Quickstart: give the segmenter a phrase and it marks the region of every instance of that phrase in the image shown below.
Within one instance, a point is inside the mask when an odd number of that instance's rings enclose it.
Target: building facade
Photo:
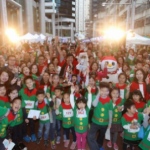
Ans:
[[[105,1],[109,4],[104,6],[105,10],[106,11],[101,12],[100,11],[98,16],[100,21],[101,26],[107,26],[108,24],[110,25],[119,27],[127,31],[128,30],[133,30],[137,33],[141,35],[148,36],[150,36],[150,2],[146,0],[108,0],[110,1]],[[116,3],[118,4],[113,4]]]
[[[86,35],[85,33],[86,38],[91,38],[92,36],[92,31],[93,33],[92,27],[93,23],[92,12],[92,0],[85,0],[85,31]]]
[[[60,36],[61,37],[66,37],[71,38],[72,41],[74,39],[75,27],[75,11],[76,5],[75,0],[57,0],[55,1],[56,3],[56,17],[55,21],[56,31],[56,35]]]
[[[10,0],[0,0],[0,44],[5,43],[5,33],[8,28],[13,28],[17,30],[17,33],[21,35],[23,32],[22,15],[22,6],[18,3],[14,1]]]
[[[79,33],[79,32],[83,34],[85,34],[85,17],[86,7],[85,3],[86,5],[86,0],[76,0],[76,32]]]
[[[75,4],[76,6],[75,0],[0,0],[0,30],[3,31],[8,27],[15,28],[19,34],[20,36],[29,32],[33,34],[37,33],[41,33],[49,36],[54,37],[57,35],[61,37],[66,37],[71,38],[72,41],[74,39],[75,27]],[[2,31],[1,34],[5,34]]]

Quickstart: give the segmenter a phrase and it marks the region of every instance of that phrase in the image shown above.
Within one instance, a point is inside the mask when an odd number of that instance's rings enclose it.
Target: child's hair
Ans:
[[[73,74],[72,77],[77,77],[77,75],[75,74]]]
[[[99,84],[101,90],[101,88],[107,88],[109,90],[110,89],[109,84],[110,83],[104,82],[100,82],[100,86]]]
[[[129,109],[134,105],[135,105],[133,101],[130,99],[129,99],[125,102],[124,107],[124,109],[123,114],[127,112],[127,109]]]
[[[39,59],[41,57],[45,58],[44,55],[39,55]]]
[[[57,90],[63,91],[63,87],[60,86],[56,86],[54,91]]]
[[[139,95],[140,97],[140,101],[142,101],[144,99],[142,94],[140,90],[134,90],[132,93],[132,98],[134,94],[135,95]]]
[[[82,85],[80,84],[76,84],[74,85],[79,87],[79,90],[82,90]]]
[[[3,87],[5,87],[5,90],[7,88],[5,84],[0,84],[0,88]]]
[[[12,87],[8,88],[7,93],[8,96],[12,91],[17,90],[17,93],[19,91],[17,87],[18,86],[10,86]]]
[[[33,82],[33,80],[32,76],[28,76],[24,78],[24,82],[25,84],[26,80],[31,79]]]
[[[54,74],[53,73],[52,78],[56,76],[60,77],[59,76],[58,74]]]
[[[139,60],[137,60],[135,64],[135,65],[140,64],[144,65],[143,64],[143,62]]]
[[[116,90],[116,92],[117,90],[120,96],[120,89],[116,87],[114,87],[110,89],[110,96],[112,99],[111,93]]]
[[[87,105],[87,100],[83,97],[81,97],[77,99],[76,102],[76,106],[79,110],[78,105],[80,103],[85,103],[83,104]],[[86,106],[85,105],[85,107],[86,107]]]
[[[127,75],[124,73],[120,73],[118,76],[119,79],[121,75],[122,77],[122,75],[125,76],[126,80],[127,79]]]
[[[89,80],[91,78],[95,81],[96,81],[95,77],[96,79],[96,72],[90,72],[89,75]]]
[[[66,95],[70,95],[70,93],[69,92],[65,92],[64,91],[63,96]]]
[[[44,90],[41,89],[36,92],[36,96],[40,95],[41,94],[45,94]]]
[[[23,101],[22,100],[20,96],[19,96],[15,98],[11,101],[9,102],[12,104],[17,100]]]

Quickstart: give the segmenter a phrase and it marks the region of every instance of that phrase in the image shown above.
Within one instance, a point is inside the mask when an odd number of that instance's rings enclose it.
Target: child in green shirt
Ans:
[[[144,119],[145,115],[141,113],[138,113],[136,109],[135,105],[131,100],[127,100],[124,106],[125,108],[125,113],[123,115],[121,120],[124,131],[123,142],[123,150],[126,150],[127,149],[127,145],[131,146],[130,147],[131,150],[134,146],[139,144],[141,140],[138,137],[138,133],[140,129],[141,121]],[[145,113],[149,114],[149,112],[148,108],[146,112],[145,110]]]
[[[67,140],[65,141],[64,146],[65,147],[67,148],[69,146],[70,140],[69,135],[71,130],[71,132],[73,137],[73,141],[71,145],[70,149],[73,149],[71,150],[75,149],[76,145],[76,139],[75,130],[73,124],[73,111],[72,107],[70,103],[70,94],[68,93],[64,93],[63,96],[63,100],[60,106],[59,107],[59,114],[61,115],[62,119],[62,125],[65,131]]]
[[[88,100],[87,100],[83,97],[78,98],[75,102],[74,99],[74,94],[73,94],[75,90],[75,86],[72,86],[71,89],[70,102],[72,107],[74,111],[74,126],[76,134],[77,142],[77,149],[80,150],[85,150],[86,148],[86,143],[88,142],[86,142],[88,126],[88,119],[90,108],[91,108],[92,100],[91,88],[90,86],[86,89],[88,89]]]
[[[110,138],[111,137],[110,141],[108,141],[107,145],[110,149],[113,145],[114,150],[120,149],[118,147],[118,146],[116,142],[117,142],[118,133],[123,131],[121,123],[122,112],[124,108],[124,98],[123,100],[120,96],[120,90],[118,88],[114,87],[111,91],[110,93],[112,101],[114,102],[112,103],[113,109],[113,113],[112,122],[110,130],[110,136],[111,134]]]
[[[22,107],[25,107],[27,114],[28,114],[31,109],[35,109],[36,95],[37,90],[38,89],[34,88],[34,81],[32,77],[33,76],[27,76],[24,80],[24,82],[26,86],[27,87],[23,88],[19,91],[19,95],[21,96],[22,100]],[[35,126],[34,119],[37,119],[35,118],[31,119],[25,119],[24,126],[24,131],[23,129],[24,134],[24,138],[23,138],[26,142],[30,142],[30,141],[34,142],[36,141],[35,130]],[[27,134],[27,128],[30,128],[31,137],[30,138]],[[29,126],[26,125],[30,124],[29,125]]]
[[[16,116],[21,107],[21,99],[17,97],[17,99],[16,97],[13,101],[12,99],[10,106],[12,107],[10,109],[6,108],[0,107],[0,130],[1,128],[0,133],[0,150],[4,150],[6,149],[3,144],[3,142],[5,138],[8,139],[10,140],[8,141],[12,141],[11,138],[11,130],[8,130],[8,126],[10,126],[10,125],[16,118]]]
[[[50,124],[49,109],[49,101],[45,98],[45,94],[44,90],[38,90],[36,94],[37,98],[36,107],[37,110],[40,110],[40,114],[39,123],[38,133],[37,144],[39,144],[41,139],[42,139],[43,130],[44,128],[44,145],[47,146],[49,145],[48,137],[49,137]]]

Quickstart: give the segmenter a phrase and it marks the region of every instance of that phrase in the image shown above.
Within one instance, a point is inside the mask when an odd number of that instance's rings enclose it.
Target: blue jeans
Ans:
[[[55,140],[55,136],[56,126],[56,115],[54,110],[52,110],[51,114],[52,112],[53,122],[54,123],[50,123],[50,129],[49,134],[50,132],[50,140],[53,141]]]
[[[62,121],[61,120],[57,120],[56,118],[56,130],[57,134],[56,132],[57,136],[61,136]]]
[[[40,123],[39,125],[38,134],[38,138],[42,137],[43,130],[45,127],[44,136],[44,140],[48,140],[50,127],[50,122],[46,122],[48,123]]]
[[[99,150],[103,145],[103,141],[105,136],[105,132],[106,132],[108,126],[107,125],[103,125],[102,127],[102,125],[98,125],[94,123],[92,123],[90,128],[88,134],[87,138],[90,149],[91,150]],[[99,134],[97,141],[96,138],[95,139],[98,130],[100,130],[100,136]],[[98,144],[97,142],[98,140]]]

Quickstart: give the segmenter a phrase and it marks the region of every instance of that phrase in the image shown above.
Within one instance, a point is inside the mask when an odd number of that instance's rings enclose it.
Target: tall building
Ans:
[[[95,37],[100,34],[99,31],[100,33],[99,25],[101,21],[98,17],[99,15],[99,13],[103,13],[105,10],[103,6],[102,5],[103,2],[105,2],[105,0],[92,0],[91,11],[92,9],[92,14],[91,15],[93,23],[93,35],[91,36]]]
[[[76,5],[75,0],[57,0],[55,1],[56,3],[56,17],[55,21],[56,29],[56,35],[60,36],[61,37],[70,37],[72,41],[74,39],[75,27],[75,11]]]
[[[12,28],[16,29],[17,33],[21,35],[23,31],[22,22],[22,6],[18,3],[16,1],[8,0],[0,0],[0,43],[5,43],[5,33],[8,28]]]
[[[85,34],[85,11],[86,9],[85,8],[86,4],[85,6],[86,2],[85,0],[76,0],[76,32],[79,33],[79,32],[83,34]]]
[[[75,27],[75,16],[76,18],[75,11],[76,5],[75,0],[0,0],[0,31],[4,31],[5,29],[4,28],[10,27],[15,28],[20,35],[21,35],[25,34],[29,32],[33,34],[37,33],[41,33],[45,35],[50,35],[48,36],[54,37],[57,35],[61,37],[66,37],[71,38],[72,41],[74,39]],[[2,35],[3,33],[4,32],[0,32]]]
[[[103,14],[103,16],[101,12],[99,12],[99,16],[101,16],[100,20],[103,20],[103,23],[105,26],[109,24],[109,25],[113,25],[125,29],[123,30],[128,30],[132,29],[133,30],[137,33],[141,35],[148,36],[150,36],[150,1],[144,0],[120,0],[107,0],[107,4],[108,3],[105,7],[104,6],[105,10]],[[114,3],[119,3],[116,5],[112,3]]]

